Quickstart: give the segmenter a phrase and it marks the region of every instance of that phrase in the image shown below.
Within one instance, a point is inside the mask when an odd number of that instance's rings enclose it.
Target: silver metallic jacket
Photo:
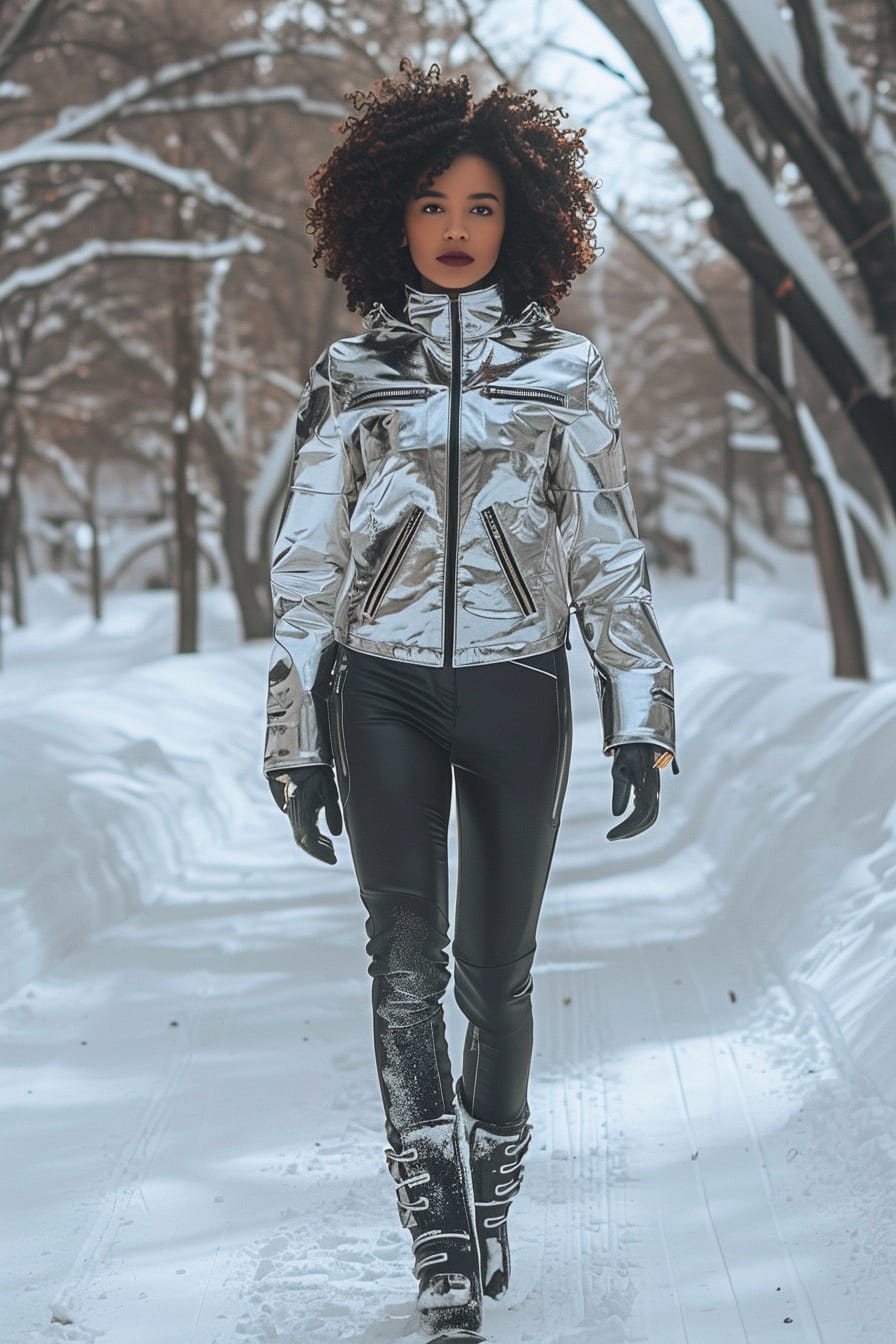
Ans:
[[[275,623],[268,692],[264,772],[333,760],[323,704],[337,643],[386,658],[428,666],[462,667],[506,660],[555,648],[566,639],[573,609],[591,658],[602,715],[605,753],[624,742],[648,742],[674,752],[673,669],[655,618],[643,544],[639,539],[620,434],[620,412],[599,352],[584,336],[555,327],[543,306],[531,302],[516,319],[504,314],[497,284],[451,296],[407,289],[406,321],[376,304],[364,318],[365,333],[333,342],[314,362],[300,400],[291,481],[273,550],[271,575]]]

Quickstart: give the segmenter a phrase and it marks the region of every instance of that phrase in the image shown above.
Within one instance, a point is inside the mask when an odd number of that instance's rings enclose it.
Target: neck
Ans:
[[[494,266],[489,273],[469,285],[461,287],[448,287],[440,285],[417,272],[417,282],[413,287],[420,292],[431,294],[443,294],[449,297],[485,288],[497,283],[498,278]]]

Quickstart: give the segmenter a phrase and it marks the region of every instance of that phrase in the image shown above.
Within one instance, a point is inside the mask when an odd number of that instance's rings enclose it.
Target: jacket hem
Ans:
[[[476,666],[505,661],[552,650],[565,643],[567,623],[565,613],[564,619],[555,631],[537,640],[526,642],[514,641],[512,646],[486,648],[475,645],[455,652],[453,668]],[[443,652],[439,649],[425,649],[362,637],[350,632],[336,631],[336,641],[352,649],[401,662],[406,662],[424,666],[443,666]]]
[[[604,739],[603,751],[605,755],[612,755],[614,748],[624,744],[651,744],[668,751],[672,752],[673,756],[677,756],[675,744],[670,738],[645,730],[641,732],[616,733]]]

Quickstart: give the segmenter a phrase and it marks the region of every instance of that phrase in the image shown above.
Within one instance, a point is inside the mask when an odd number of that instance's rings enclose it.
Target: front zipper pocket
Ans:
[[[342,800],[344,805],[347,796],[349,772],[343,722],[342,693],[348,669],[348,650],[343,646],[337,663],[334,682],[329,700],[331,739],[338,769],[346,782],[346,791]]]
[[[567,407],[567,395],[554,389],[510,383],[493,382],[484,386],[480,390],[484,396],[499,400],[522,401],[544,401],[550,404]]]
[[[371,619],[376,613],[413,539],[425,513],[422,507],[415,505],[406,519],[399,529],[365,597],[360,613],[362,619]]]
[[[402,404],[425,399],[434,394],[437,389],[419,384],[396,384],[375,387],[355,394],[347,401],[345,411],[372,404]]]
[[[561,748],[552,806],[552,825],[557,823],[561,796],[568,771],[572,740],[572,729],[570,709],[570,695],[568,683],[564,684],[558,679],[557,685],[558,699],[558,718],[561,737]]]
[[[480,512],[502,570],[523,613],[531,616],[537,610],[534,601],[514,557],[493,506],[488,506]]]

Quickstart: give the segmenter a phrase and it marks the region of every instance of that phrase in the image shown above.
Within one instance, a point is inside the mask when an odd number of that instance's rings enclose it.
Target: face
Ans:
[[[493,268],[498,258],[505,227],[505,192],[501,174],[488,160],[475,153],[463,153],[419,195],[415,194],[406,201],[402,244],[409,247],[411,258],[421,278],[420,288],[426,292],[455,292],[476,287]],[[469,260],[462,263],[445,260],[450,253],[463,253]]]

